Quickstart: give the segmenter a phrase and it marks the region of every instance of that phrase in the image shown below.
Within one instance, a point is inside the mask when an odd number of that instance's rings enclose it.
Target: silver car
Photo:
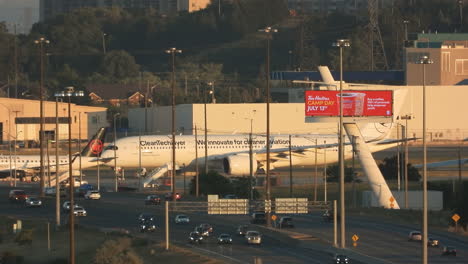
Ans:
[[[186,215],[180,214],[182,215],[176,215],[175,220],[174,220],[176,224],[186,224],[190,223],[190,220],[188,216]]]
[[[256,231],[247,231],[246,235],[245,236],[248,244],[255,244],[260,245],[262,242],[262,237],[260,233]]]

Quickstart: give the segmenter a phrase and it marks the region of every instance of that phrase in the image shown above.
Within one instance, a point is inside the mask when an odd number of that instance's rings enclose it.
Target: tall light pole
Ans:
[[[21,112],[17,110],[16,110],[12,112],[16,113],[15,114],[15,130],[14,147],[14,187],[16,187],[16,185],[17,169],[16,171],[17,166],[16,162],[17,160],[16,151],[16,147],[17,143],[18,133],[17,122],[18,112]]]
[[[214,104],[216,103],[215,92],[214,81],[210,82],[208,82],[208,85],[211,87],[211,91],[210,89],[209,93],[211,96],[211,103]]]
[[[459,0],[458,2],[459,6],[460,20],[460,32],[462,31],[463,27],[463,0]]]
[[[211,90],[208,92],[205,89],[204,96],[204,145],[205,149],[204,166],[204,172],[206,176],[208,173],[208,150],[207,131],[207,94],[213,94],[213,90]],[[209,82],[208,85],[212,85],[212,82]]]
[[[83,181],[82,176],[82,161],[81,148],[81,110],[79,113],[79,132],[78,130],[79,137],[78,141],[79,149],[78,147],[79,163],[80,181],[80,183],[81,185]]]
[[[75,263],[75,259],[74,226],[74,181],[72,173],[72,156],[71,151],[72,147],[71,140],[71,123],[72,125],[71,116],[71,97],[80,97],[84,96],[84,91],[75,91],[74,87],[70,86],[66,87],[64,92],[55,94],[57,97],[61,96],[68,97],[68,153],[69,159],[68,163],[69,167],[69,195],[70,201],[69,220],[70,244],[69,263],[73,264]],[[59,193],[60,192],[57,188],[59,186],[56,186],[56,191]]]
[[[102,33],[102,43],[103,47],[102,45],[103,51],[104,56],[106,53],[106,44],[105,37],[107,34],[103,32]]]
[[[33,42],[39,46],[40,68],[40,88],[39,92],[40,106],[40,129],[39,133],[40,155],[40,196],[43,197],[44,195],[44,148],[43,144],[44,136],[44,107],[43,103],[44,97],[44,93],[43,89],[44,83],[44,45],[48,44],[51,42],[43,37],[41,37]]]
[[[171,55],[172,67],[171,84],[172,106],[172,161],[172,167],[171,182],[172,200],[174,201],[176,200],[175,193],[176,188],[175,184],[176,164],[176,153],[175,148],[176,150],[175,129],[175,75],[175,55],[178,53],[182,53],[182,50],[179,50],[174,47],[164,51],[166,52],[166,53]]]
[[[339,39],[332,45],[339,48],[340,52],[340,91],[339,95],[340,98],[339,103],[340,107],[339,112],[339,157],[340,185],[339,183],[340,189],[340,248],[346,248],[345,231],[345,184],[344,177],[345,179],[344,170],[344,144],[343,121],[343,100],[342,96],[343,90],[343,48],[351,46],[349,40],[345,39]]]
[[[266,187],[265,185],[266,191],[266,200],[271,201],[271,193],[270,170],[270,42],[272,38],[273,33],[277,33],[279,31],[271,27],[267,27],[258,31],[263,32],[266,34],[267,41],[266,46],[267,44],[266,51],[266,96],[265,94],[266,100]],[[266,213],[267,226],[271,227],[270,209]]]
[[[403,169],[404,177],[404,184],[405,208],[408,209],[408,161],[409,157],[408,146],[408,120],[412,120],[412,116],[411,114],[407,114],[405,115],[400,117],[401,120],[405,120],[404,132],[403,130],[402,132],[405,140],[404,143],[405,152],[404,157],[404,171]]]
[[[60,165],[59,160],[59,126],[58,105],[59,97],[64,97],[66,93],[62,92],[58,92],[60,93],[55,93],[56,101],[56,107],[55,111],[56,119],[55,143],[55,160],[56,158],[55,167],[56,165],[55,181],[56,187],[55,185],[56,193],[56,228],[60,227],[61,223],[60,216],[60,202],[59,173],[60,170],[59,165]]]
[[[405,37],[405,41],[408,41],[408,27],[409,21],[407,20],[403,20]]]
[[[427,188],[427,158],[426,135],[427,130],[426,125],[426,95],[425,74],[426,76],[425,69],[427,64],[431,64],[434,62],[427,56],[422,56],[418,62],[417,60],[417,64],[422,64],[422,74],[423,96],[423,207],[422,240],[422,264],[428,264],[428,251],[427,247],[428,235],[428,211]]]
[[[115,113],[113,116],[113,123],[114,131],[113,135],[114,147],[114,166],[115,178],[115,182],[114,191],[117,192],[118,192],[118,187],[117,170],[117,161],[116,148],[117,150],[116,143],[116,117],[121,115],[119,114],[121,113]]]

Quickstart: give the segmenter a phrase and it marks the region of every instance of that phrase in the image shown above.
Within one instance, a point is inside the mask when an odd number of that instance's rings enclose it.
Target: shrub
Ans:
[[[16,252],[12,251],[4,251],[0,256],[0,263],[5,264],[21,264],[24,262],[24,258],[23,256],[19,256]]]
[[[111,240],[105,241],[101,247],[97,249],[96,253],[93,260],[94,264],[142,264],[143,262],[139,256],[135,253],[131,247],[131,238],[120,238],[116,240]]]
[[[16,235],[14,241],[20,245],[30,245],[32,244],[33,236],[33,230],[31,229],[25,229]]]

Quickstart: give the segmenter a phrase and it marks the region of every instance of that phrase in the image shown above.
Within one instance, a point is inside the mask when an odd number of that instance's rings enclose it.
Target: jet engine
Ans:
[[[239,155],[235,155],[229,156],[223,159],[223,164],[224,172],[232,176],[245,176],[250,175],[250,159],[249,154],[237,154]],[[255,154],[253,154],[252,161],[252,170],[254,174],[257,170],[257,163],[256,159]]]

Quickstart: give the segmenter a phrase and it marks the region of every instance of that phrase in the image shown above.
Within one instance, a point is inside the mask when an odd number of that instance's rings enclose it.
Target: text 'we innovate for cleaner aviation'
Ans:
[[[232,139],[227,139],[225,140],[208,140],[207,143],[209,145],[250,145],[249,139],[242,140]],[[140,146],[168,146],[172,145],[172,140],[158,140],[152,141],[140,140]],[[269,141],[272,144],[289,144],[289,140],[281,139],[273,139]],[[266,140],[257,139],[253,139],[251,144],[258,145],[262,145],[266,144]],[[181,140],[174,143],[178,146],[185,146],[187,141]],[[198,140],[196,145],[204,145],[206,141],[202,140]]]

